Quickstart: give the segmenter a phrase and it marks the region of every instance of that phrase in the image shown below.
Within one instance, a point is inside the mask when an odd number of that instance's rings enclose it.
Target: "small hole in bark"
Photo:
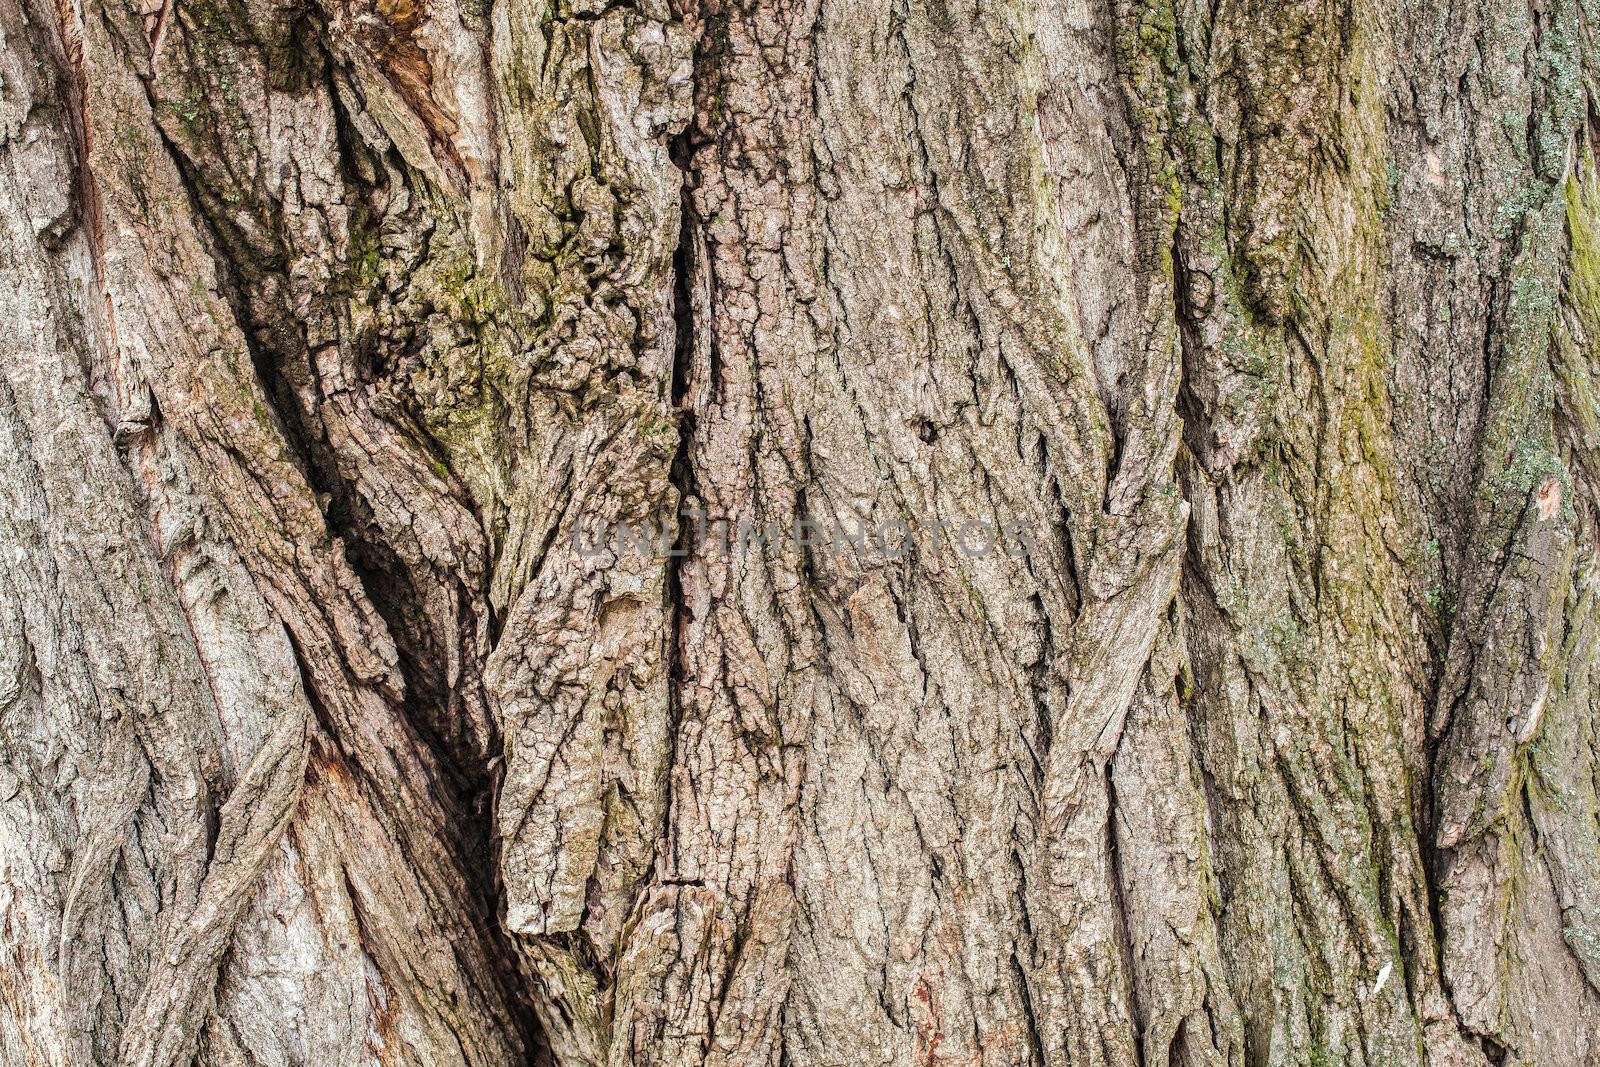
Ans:
[[[937,441],[939,434],[938,429],[929,420],[923,420],[919,423],[918,432],[919,437],[925,444],[932,444]]]

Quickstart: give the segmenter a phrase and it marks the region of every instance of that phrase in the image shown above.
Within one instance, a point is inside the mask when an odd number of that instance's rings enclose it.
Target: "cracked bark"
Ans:
[[[1600,689],[1600,385],[1600,8],[1591,0],[1021,3],[800,0],[148,2],[0,0],[0,617],[0,1064],[1114,1065],[1600,1065]],[[928,525],[908,542],[792,537],[792,529],[889,529],[910,518]],[[963,548],[962,523],[1026,530],[1028,552]],[[593,538],[627,523],[658,547]]]

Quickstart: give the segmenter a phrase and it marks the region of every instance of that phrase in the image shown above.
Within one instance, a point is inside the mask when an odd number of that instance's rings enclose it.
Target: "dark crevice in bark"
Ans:
[[[290,645],[301,686],[314,721],[320,729],[319,733],[313,735],[313,751],[320,742],[332,746],[332,753],[342,762],[348,762],[348,755],[344,750],[331,716],[315,685],[303,648],[291,629],[285,626],[285,634]]]
[[[1028,981],[1028,971],[1014,950],[1010,960],[1013,972],[1013,978],[1017,986],[1026,1029],[1029,1052],[1029,1067],[1044,1067],[1047,1061],[1040,1029]]]
[[[1060,493],[1059,482],[1050,477],[1049,482],[1053,502],[1057,509],[1057,519],[1053,526],[1059,537],[1061,559],[1064,567],[1068,587],[1065,591],[1068,597],[1068,604],[1074,620],[1082,613],[1084,602],[1084,582],[1080,575],[1076,540],[1073,535],[1070,516]],[[1048,752],[1049,743],[1048,732],[1052,727],[1047,722],[1047,734],[1043,748]],[[1045,614],[1045,626],[1049,629],[1048,613]]]
[[[309,411],[284,372],[285,361],[303,359],[304,353],[269,344],[274,333],[261,317],[212,215],[206,211],[195,189],[204,179],[189,164],[179,149],[167,142],[200,218],[207,222],[216,270],[249,352],[258,382],[267,398],[267,406],[298,468],[323,504],[324,518],[330,540],[344,546],[344,557],[361,582],[364,593],[385,622],[396,645],[404,687],[399,712],[434,758],[445,780],[435,784],[434,796],[450,799],[452,821],[463,829],[482,823],[488,801],[487,768],[490,752],[471,753],[441,735],[439,726],[449,714],[434,714],[452,701],[451,687],[436,666],[445,662],[445,654],[424,625],[414,626],[411,621],[426,618],[424,594],[392,546],[385,541],[358,489],[343,473],[315,412]],[[470,867],[471,855],[471,849],[460,858]]]
[[[474,917],[470,925],[484,935],[485,956],[503,993],[511,1024],[532,1067],[552,1067],[554,1062],[530,995],[529,979],[521,967],[514,941],[496,917],[503,913],[504,888],[499,879],[498,850],[491,813],[493,778],[487,760],[473,776],[454,773],[447,782],[431,782],[430,796],[445,806],[448,823],[456,832],[444,840],[470,895],[462,908]],[[287,631],[301,673],[302,685],[325,743],[332,745],[340,761],[353,769],[358,765],[344,752],[339,733],[312,681],[303,651],[291,632]],[[369,598],[387,620],[392,612],[406,611],[404,596],[386,597],[386,577],[380,570],[366,573],[352,560]],[[401,670],[407,686],[401,713],[415,728],[418,718],[413,680],[419,673],[415,651],[397,640]],[[439,739],[419,733],[419,741],[435,755],[433,766],[449,766],[449,756]],[[351,889],[352,906],[359,912],[358,898]]]
[[[703,268],[693,257],[697,223],[692,196],[695,145],[691,126],[671,140],[668,153],[682,180],[679,239],[672,256],[672,291],[675,334],[673,364],[667,400],[678,419],[678,442],[669,466],[669,479],[676,492],[679,520],[674,546],[665,563],[667,699],[668,742],[666,794],[657,848],[656,877],[667,877],[675,872],[671,855],[672,783],[671,768],[676,765],[678,733],[683,714],[682,692],[689,669],[685,660],[688,611],[683,588],[682,567],[693,546],[694,525],[682,522],[684,509],[697,500],[692,458],[695,413],[690,393],[697,325],[693,288],[696,271]],[[701,55],[695,58],[697,81]],[[700,88],[697,83],[695,94],[697,102]]]
[[[1118,839],[1118,796],[1114,781],[1112,766],[1115,754],[1106,761],[1104,772],[1106,789],[1106,841],[1114,933],[1122,966],[1122,977],[1125,988],[1120,992],[1132,1015],[1131,1033],[1136,1063],[1144,1063],[1144,1010],[1137,995],[1134,978],[1137,968],[1128,915],[1128,904],[1121,851]]]
[[[87,231],[89,257],[100,303],[112,338],[117,335],[106,290],[104,268],[105,246],[104,210],[98,185],[90,163],[94,132],[88,112],[82,34],[76,23],[76,8],[67,0],[57,0],[53,12],[44,12],[36,3],[26,2],[21,5],[29,16],[29,28],[43,29],[35,36],[44,38],[43,51],[48,53],[55,83],[64,90],[62,102],[66,120],[64,124],[73,157],[77,199]]]
[[[1439,792],[1435,785],[1438,769],[1438,756],[1443,738],[1442,730],[1439,736],[1424,736],[1424,752],[1420,774],[1421,805],[1416,840],[1421,861],[1420,880],[1425,896],[1433,950],[1433,963],[1439,975],[1445,1001],[1456,1016],[1457,1027],[1461,1028],[1444,960],[1445,932],[1442,895],[1439,888],[1448,870],[1450,860],[1448,850],[1437,848],[1438,804]],[[1438,694],[1434,691],[1424,709],[1436,707]]]
[[[1440,765],[1453,725],[1459,721],[1478,672],[1478,646],[1469,627],[1460,626],[1460,612],[1470,606],[1478,613],[1491,603],[1515,539],[1508,536],[1498,559],[1488,563],[1495,576],[1472,606],[1465,601],[1473,578],[1471,545],[1481,544],[1486,534],[1483,511],[1474,498],[1486,475],[1485,434],[1493,409],[1498,343],[1503,338],[1506,309],[1502,279],[1488,280],[1481,352],[1482,388],[1472,434],[1472,466],[1458,502],[1459,512],[1450,517],[1467,535],[1451,544],[1451,553],[1441,561],[1442,583],[1454,572],[1456,588],[1450,592],[1456,608],[1443,622],[1440,647],[1431,650],[1437,658],[1429,673],[1430,684],[1425,693],[1423,751],[1420,778],[1421,800],[1417,844],[1421,860],[1421,882],[1426,898],[1439,983],[1458,1030],[1478,1039],[1491,1063],[1498,1066],[1506,1052],[1488,1036],[1474,1033],[1462,1022],[1444,955],[1447,938],[1441,889],[1460,850],[1471,842],[1460,842],[1450,848],[1439,847],[1441,790],[1438,784],[1445,772]],[[1448,667],[1458,641],[1465,642],[1463,668],[1453,673]],[[1520,247],[1522,224],[1518,223],[1511,247]],[[1444,709],[1447,682],[1454,684]]]
[[[1038,792],[1046,776],[1047,757],[1053,740],[1053,725],[1049,695],[1058,654],[1049,612],[1042,596],[1036,592],[1030,596],[1028,604],[1041,632],[1039,657],[1027,670],[1032,700],[1034,734],[1031,738],[1023,731],[1022,740],[1032,763],[1033,778],[1030,784],[1036,805]],[[1033,574],[1031,560],[1024,558],[1030,574],[1037,581]]]
[[[1170,255],[1173,273],[1173,307],[1179,342],[1179,379],[1175,402],[1182,449],[1202,468],[1209,451],[1205,436],[1208,419],[1204,404],[1195,391],[1190,371],[1203,357],[1203,342],[1199,333],[1201,316],[1194,297],[1194,278],[1183,253],[1182,217],[1174,219]],[[1180,487],[1184,479],[1180,476]]]
[[[432,756],[427,765],[435,770],[428,795],[442,806],[446,824],[455,830],[443,841],[470,895],[462,905],[483,937],[486,959],[502,992],[517,1039],[534,1067],[554,1063],[511,938],[495,918],[502,911],[504,888],[499,882],[492,810],[499,741],[491,718],[485,746],[469,745],[441,734],[441,724],[459,720],[452,683],[441,671],[450,656],[427,627],[426,592],[382,534],[356,486],[340,472],[339,462],[315,412],[308,411],[285,371],[286,362],[310,364],[304,334],[287,308],[260,307],[251,291],[267,276],[286,272],[287,251],[265,260],[248,247],[207,192],[207,177],[158,122],[154,127],[178,174],[203,237],[207,241],[220,292],[238,326],[270,414],[306,483],[320,498],[330,540],[345,547],[345,557],[395,642],[404,690],[395,712]],[[302,686],[324,741],[340,761],[355,769],[307,669],[304,651],[286,627],[301,674]],[[462,618],[459,632],[472,636],[477,611],[486,612],[491,638],[497,622],[489,602],[487,566],[478,589],[458,583],[455,593]],[[330,77],[326,87],[336,109],[340,147],[353,152],[355,140],[331,77],[331,63],[317,50]],[[413,419],[395,430],[440,463],[439,449]],[[451,499],[468,509],[482,532],[482,515],[451,475]],[[481,649],[459,649],[478,679],[492,639]],[[363,206],[365,192],[344,160],[340,170]],[[153,114],[161,111],[152,84],[144,84]],[[359,369],[363,380],[370,380],[372,352]]]

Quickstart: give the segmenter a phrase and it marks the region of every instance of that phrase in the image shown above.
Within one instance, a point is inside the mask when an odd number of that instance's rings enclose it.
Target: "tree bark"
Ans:
[[[1600,0],[634,0],[137,0],[0,0],[0,1066],[350,1065],[1196,1067],[1595,1067],[1600,1057]]]

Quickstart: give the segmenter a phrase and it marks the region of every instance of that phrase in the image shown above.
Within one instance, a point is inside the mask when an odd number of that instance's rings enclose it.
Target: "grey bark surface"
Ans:
[[[1600,1045],[1600,5],[1593,0],[632,0],[135,0],[0,0],[0,1060],[2,1067],[499,1067],[958,1067],[1597,1067]],[[903,524],[923,527],[898,543],[793,535]],[[981,529],[1025,531],[1028,551],[971,550]],[[656,545],[594,539],[627,524]]]

